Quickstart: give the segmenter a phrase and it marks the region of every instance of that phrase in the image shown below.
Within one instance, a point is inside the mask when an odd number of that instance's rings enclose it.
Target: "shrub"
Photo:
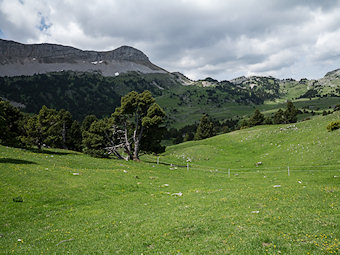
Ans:
[[[327,130],[329,131],[333,131],[337,129],[340,129],[340,120],[336,120],[338,121],[333,121],[328,124],[327,126]]]

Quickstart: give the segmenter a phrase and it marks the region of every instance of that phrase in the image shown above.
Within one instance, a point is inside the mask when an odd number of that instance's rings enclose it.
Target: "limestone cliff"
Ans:
[[[111,51],[102,52],[92,51],[85,51],[67,46],[52,44],[23,44],[12,41],[0,40],[0,76],[32,75],[37,73],[42,73],[64,71],[99,72],[106,76],[112,76],[125,72],[134,71],[144,73],[165,73],[166,71],[151,63],[147,56],[141,51],[129,46],[123,46]]]

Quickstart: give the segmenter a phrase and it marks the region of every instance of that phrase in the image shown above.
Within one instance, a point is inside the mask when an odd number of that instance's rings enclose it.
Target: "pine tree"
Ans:
[[[69,131],[69,143],[68,145],[69,149],[79,151],[81,151],[82,147],[82,136],[81,127],[78,121],[74,120]]]
[[[140,149],[146,152],[160,153],[165,151],[165,147],[160,144],[166,131],[165,126],[162,126],[163,122],[163,118],[165,117],[165,113],[159,105],[154,103],[155,104],[151,105],[147,112],[147,116],[143,120],[142,124],[145,128],[141,141],[141,145]]]
[[[51,146],[65,149],[70,149],[72,146],[72,137],[70,131],[71,131],[71,127],[73,122],[71,113],[63,109],[61,109],[57,114],[57,122],[54,128],[55,135],[56,135],[59,139],[61,135],[61,139],[62,140],[58,139],[59,144],[55,144]]]
[[[142,137],[148,135],[149,139],[154,139],[154,142],[160,144],[160,138],[152,134],[151,130],[157,130],[163,122],[165,113],[161,107],[157,104],[149,91],[145,91],[140,93],[133,91],[121,98],[121,106],[116,109],[112,116],[114,118],[114,122],[117,127],[125,133],[123,137],[124,141],[123,145],[125,151],[128,155],[127,159],[139,160],[139,155],[140,149],[144,147],[145,150],[151,149],[151,147],[147,148],[142,145]],[[154,147],[153,143],[152,147]]]
[[[23,135],[23,131],[21,127],[21,123],[24,117],[22,113],[15,107],[11,105],[8,101],[3,101],[0,97],[0,143],[15,146],[20,145],[20,136]]]
[[[93,121],[90,127],[82,133],[83,139],[84,152],[92,156],[97,157],[108,157],[109,155],[105,149],[109,144],[110,142],[110,126],[109,119],[100,119],[102,120],[97,120]]]
[[[23,138],[23,142],[28,145],[33,145],[37,146],[40,151],[44,143],[45,137],[42,131],[42,128],[39,122],[38,123],[38,119],[37,115],[33,115],[27,120],[24,126],[24,127],[26,134]]]
[[[285,123],[293,123],[297,122],[297,119],[298,111],[295,107],[294,105],[290,100],[289,102],[288,100],[286,109],[284,113],[285,119]]]
[[[265,119],[264,115],[257,109],[256,109],[252,117],[249,119],[248,124],[251,126],[262,125]]]
[[[72,116],[69,112],[63,109],[58,112],[54,109],[50,109],[45,106],[43,106],[39,112],[39,114],[31,117],[27,120],[24,126],[26,132],[26,136],[23,140],[29,145],[36,145],[40,150],[43,146],[47,146],[57,148],[69,149],[73,147],[73,138],[71,132],[72,122],[73,124]]]
[[[273,123],[276,124],[281,124],[285,123],[286,120],[285,119],[284,111],[281,109],[279,109],[274,115],[273,119]]]
[[[61,134],[59,118],[57,111],[53,109],[48,108],[44,105],[37,116],[37,126],[39,127],[42,134],[41,134],[43,138],[43,143],[47,146],[51,147],[62,148],[62,134]]]
[[[84,131],[88,131],[91,125],[94,121],[98,120],[96,116],[94,115],[87,115],[82,122],[81,127],[81,129],[82,133]]]
[[[208,115],[203,115],[197,128],[197,130],[195,134],[195,140],[199,140],[208,138],[214,136],[215,134],[214,126],[212,120],[211,122]]]

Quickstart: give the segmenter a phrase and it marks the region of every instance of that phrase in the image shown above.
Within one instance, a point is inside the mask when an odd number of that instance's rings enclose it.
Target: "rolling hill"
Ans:
[[[340,160],[340,130],[333,132],[328,132],[326,127],[329,122],[340,119],[340,112],[338,111],[326,116],[318,116],[307,121],[299,122],[294,124],[259,126],[253,128],[240,130],[199,141],[192,141],[168,147],[164,156],[168,162],[181,165],[185,165],[189,158],[190,165],[212,169],[219,169],[224,172],[230,168],[239,171],[243,169],[252,171],[258,161],[263,163],[257,169],[261,170],[282,170],[286,171],[288,166],[299,169],[322,168],[324,165],[339,168]]]
[[[49,254],[83,253],[120,254],[312,254],[337,254],[340,248],[339,237],[339,188],[340,130],[327,133],[326,126],[330,120],[340,119],[340,112],[318,117],[293,125],[260,126],[227,134],[196,142],[189,142],[169,147],[161,157],[158,165],[156,157],[145,155],[139,163],[105,159],[97,159],[72,151],[46,149],[40,152],[0,146],[0,216],[0,247],[3,253],[26,254],[44,253]],[[181,165],[189,164],[189,169],[170,165],[170,163]],[[288,165],[292,168],[289,177],[286,170]],[[262,161],[262,165],[254,166],[257,161]]]

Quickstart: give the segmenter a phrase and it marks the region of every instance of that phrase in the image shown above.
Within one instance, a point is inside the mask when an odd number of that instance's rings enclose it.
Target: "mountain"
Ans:
[[[27,45],[5,40],[0,40],[0,97],[9,101],[29,113],[37,113],[44,104],[50,108],[60,109],[64,108],[72,113],[75,119],[82,120],[87,114],[94,114],[100,117],[109,116],[120,103],[120,98],[133,90],[139,92],[149,90],[166,112],[168,117],[167,125],[178,128],[197,122],[203,114],[208,114],[219,120],[229,119],[232,123],[235,119],[247,118],[257,107],[268,116],[279,108],[284,108],[287,100],[292,100],[304,113],[300,118],[307,118],[312,114],[328,111],[340,102],[340,69],[329,72],[322,78],[318,80],[303,79],[299,80],[257,76],[239,77],[229,81],[218,81],[210,77],[203,80],[191,80],[179,72],[171,73],[151,63],[149,59],[143,52],[128,46],[123,46],[115,50],[106,52],[84,51],[72,47],[50,44],[39,44]]]
[[[96,72],[100,73],[104,76],[113,76],[131,71],[146,73],[166,73],[165,70],[153,64],[143,52],[132,47],[127,46],[123,46],[111,51],[102,52],[92,51],[85,51],[71,47],[53,44],[22,44],[17,42],[0,39],[0,76],[8,76],[29,75],[63,71],[88,72]]]
[[[338,69],[327,73],[324,77],[316,81],[310,82],[308,85],[308,91],[303,95],[300,97],[304,97],[323,96],[331,95],[334,96],[338,96],[340,93],[340,69]]]

